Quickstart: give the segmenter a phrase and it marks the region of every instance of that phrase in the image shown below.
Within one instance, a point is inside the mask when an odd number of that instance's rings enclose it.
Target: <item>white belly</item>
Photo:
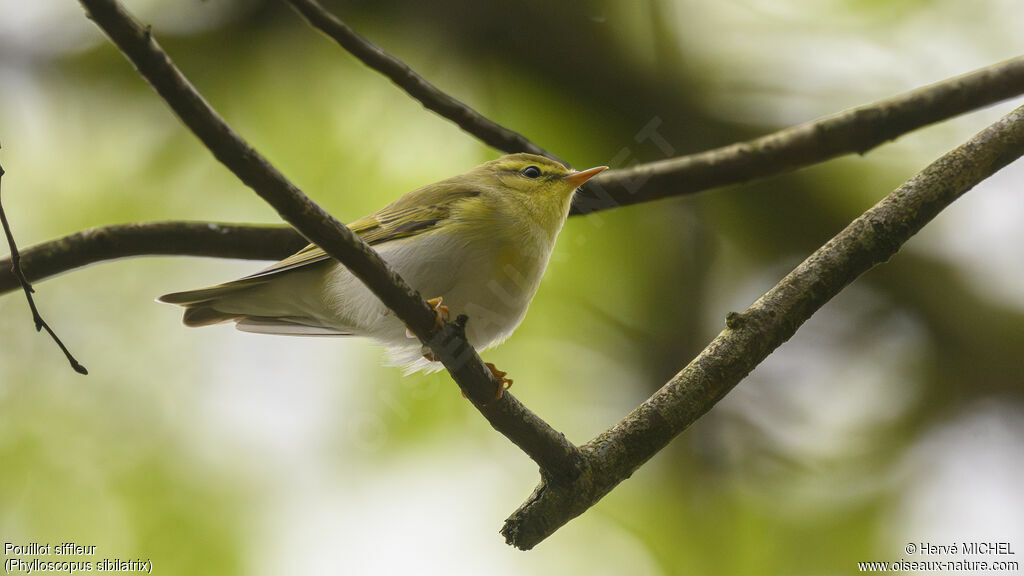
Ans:
[[[462,313],[468,316],[467,339],[479,351],[505,340],[521,322],[536,291],[551,252],[532,242],[513,244],[496,242],[456,243],[443,234],[431,234],[386,243],[379,247],[379,254],[425,299],[442,297],[453,319]],[[325,317],[320,319],[324,324],[340,330],[374,338],[387,346],[395,364],[412,364],[411,369],[440,369],[422,360],[422,348],[418,341],[407,336],[405,326],[357,279],[345,267],[335,264],[327,268],[323,285]]]

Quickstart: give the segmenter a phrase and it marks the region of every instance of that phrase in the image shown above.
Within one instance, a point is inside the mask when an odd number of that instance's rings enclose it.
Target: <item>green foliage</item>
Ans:
[[[106,263],[36,285],[42,312],[92,374],[84,379],[70,372],[50,342],[36,333],[20,293],[0,296],[0,530],[5,540],[95,543],[103,556],[152,558],[160,574],[381,573],[394,569],[463,573],[821,574],[854,572],[856,561],[899,559],[908,540],[1021,539],[1018,491],[1002,480],[1020,477],[1020,354],[1024,336],[1019,270],[995,253],[1019,255],[1020,238],[996,216],[1019,208],[1019,182],[975,189],[888,265],[863,276],[856,291],[836,300],[706,417],[602,502],[528,555],[504,549],[496,530],[535,485],[535,466],[480,419],[445,374],[402,377],[374,346],[356,341],[267,338],[221,329],[185,330],[174,309],[151,302],[160,293],[229,280],[262,264],[161,258]],[[491,4],[449,0],[432,4],[346,3],[334,6],[339,16],[457,97],[581,167],[662,159],[666,153],[635,135],[654,117],[677,154],[732,142],[996,62],[1024,49],[1009,25],[1024,18],[1017,7],[951,2],[787,2],[651,3],[650,12],[611,2]],[[722,327],[726,312],[742,309],[841,227],[937,155],[984,126],[1005,105],[855,157],[748,185],[569,219],[525,323],[506,344],[484,355],[514,378],[513,394],[580,444],[617,421],[679,369]],[[455,174],[497,155],[371,73],[276,3],[151,3],[139,15],[216,109],[303,190],[342,220],[352,221],[417,186]],[[25,246],[84,228],[117,222],[174,219],[277,222],[277,216],[210,156],[69,1],[68,37],[88,37],[87,45],[44,45],[44,36],[0,53],[0,115],[4,201],[20,243]],[[182,10],[199,15],[165,33],[159,22]],[[965,468],[966,486],[939,480]],[[230,15],[202,22],[214,7]]]

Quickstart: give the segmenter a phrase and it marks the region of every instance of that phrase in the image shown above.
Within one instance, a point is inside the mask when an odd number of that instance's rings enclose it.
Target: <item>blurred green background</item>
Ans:
[[[906,543],[1011,542],[1018,559],[1024,550],[1024,192],[1024,168],[1018,161],[958,201],[886,265],[870,272],[828,305],[705,417],[605,499],[528,554],[508,548],[496,531],[538,481],[535,466],[473,411],[446,374],[403,376],[367,341],[253,336],[225,327],[184,329],[177,308],[152,302],[156,295],[225,281],[262,267],[262,263],[161,257],[100,264],[36,284],[41,311],[91,373],[78,377],[47,338],[35,333],[21,293],[0,296],[0,541],[92,543],[101,557],[150,558],[159,574],[850,574],[858,561],[908,559]],[[724,145],[944,79],[1024,53],[1024,5],[1017,1],[833,0],[414,2],[327,2],[344,21],[452,94],[580,167],[657,160],[667,151],[635,136],[653,120],[676,155]],[[1019,99],[911,134],[874,151],[759,182],[569,219],[528,317],[511,341],[484,356],[515,377],[515,395],[575,442],[582,443],[617,421],[673,375],[721,329],[727,311],[741,310],[849,221],[928,163],[1016,106]],[[163,218],[278,223],[275,213],[212,159],[71,0],[0,1],[0,135],[4,203],[22,247],[93,226]],[[366,69],[277,1],[126,1],[223,117],[299,186],[343,221],[357,219],[412,188],[455,174],[497,155]]]

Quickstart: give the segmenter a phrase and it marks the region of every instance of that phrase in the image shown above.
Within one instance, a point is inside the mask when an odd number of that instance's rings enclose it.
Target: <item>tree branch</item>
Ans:
[[[339,19],[327,11],[314,0],[287,0],[311,25],[333,39],[343,48],[370,68],[385,76],[428,109],[453,122],[465,131],[491,147],[508,153],[525,152],[546,156],[560,162],[560,160],[535,144],[522,135],[492,121],[465,104],[437,88],[400,60],[376,46],[358,34]]]
[[[587,510],[714,405],[778,346],[785,342],[816,311],[866,270],[891,258],[904,243],[947,206],[984,179],[1024,154],[1024,105],[925,168],[847,226],[742,313],[729,313],[725,328],[690,364],[618,424],[581,447],[584,459],[583,474],[567,484],[545,478],[527,501],[507,520],[502,531],[510,545],[529,550],[571,519]]]
[[[149,28],[143,28],[114,0],[80,0],[88,15],[134,65],[184,123],[223,164],[278,212],[282,218],[340,262],[365,284],[439,358],[463,391],[494,428],[509,438],[539,464],[545,477],[570,478],[577,474],[578,450],[560,434],[530,412],[509,393],[495,400],[499,384],[477,354],[465,340],[462,323],[444,323],[436,329],[434,310],[360,238],[311,200],[238,135],[209,105],[174,65],[152,36]]]
[[[593,179],[576,196],[572,214],[581,214],[673,196],[690,194],[721,186],[740,183],[797,169],[850,153],[862,154],[901,135],[923,127],[1024,93],[1024,57],[1018,57],[871,104],[858,107],[821,119],[799,125],[753,140],[695,154],[639,165],[631,168],[606,171]]]
[[[27,279],[34,282],[76,268],[103,261],[141,255],[186,255],[244,259],[278,260],[298,251],[308,242],[290,226],[240,225],[221,223],[168,221],[162,222],[123,224],[90,229],[30,247],[21,253],[21,266]],[[16,289],[20,284],[11,267],[11,257],[0,259],[0,294]]]
[[[885,100],[793,127],[758,139],[696,154],[605,172],[586,184],[576,196],[572,213],[576,215],[673,196],[683,195],[781,173],[850,153],[862,154],[905,133],[1024,93],[1024,57],[1019,57]],[[508,153],[525,151],[558,159],[521,135],[486,118],[468,106],[438,89],[404,63],[366,40],[313,0],[287,0],[310,24],[332,38],[342,47],[369,67],[381,73],[429,109],[453,122],[486,144]]]

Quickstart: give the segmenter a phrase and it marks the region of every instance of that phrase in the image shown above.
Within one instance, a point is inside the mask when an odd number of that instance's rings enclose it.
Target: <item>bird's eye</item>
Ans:
[[[529,166],[521,171],[521,174],[528,178],[533,179],[540,177],[541,173],[540,169],[536,166]]]

